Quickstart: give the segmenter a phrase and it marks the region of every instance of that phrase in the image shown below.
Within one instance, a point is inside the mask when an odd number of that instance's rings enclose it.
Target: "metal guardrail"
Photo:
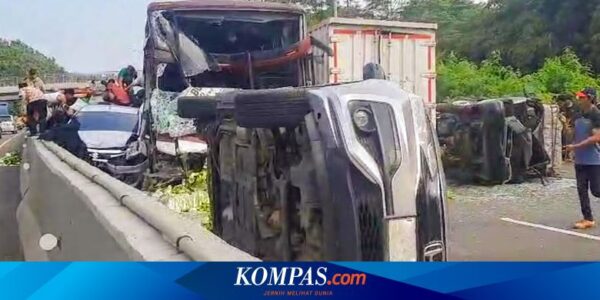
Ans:
[[[118,72],[117,71],[113,72],[111,71],[109,72],[104,72],[96,74],[75,74],[67,73],[45,74],[40,75],[40,78],[47,84],[63,83],[76,82],[89,82],[92,80],[101,80],[106,79],[115,78]],[[7,86],[18,86],[19,83],[23,81],[24,77],[22,76],[10,76],[6,77],[0,77],[0,87]]]
[[[57,75],[43,76],[42,79],[46,84],[58,83],[75,82],[87,82],[93,79],[89,77],[75,76],[64,74],[55,74]],[[12,76],[14,77],[8,77],[0,78],[0,86],[18,86],[19,83],[23,81],[23,77]]]

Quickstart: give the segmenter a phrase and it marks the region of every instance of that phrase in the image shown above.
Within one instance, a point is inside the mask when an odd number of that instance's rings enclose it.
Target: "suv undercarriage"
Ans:
[[[438,146],[421,100],[404,92],[391,82],[379,80],[369,80],[364,82],[317,88],[291,88],[233,92],[212,98],[181,99],[178,106],[181,117],[190,117],[201,110],[200,128],[209,145],[209,165],[215,230],[224,240],[262,259],[275,260],[445,260],[444,191],[445,184],[438,154]]]

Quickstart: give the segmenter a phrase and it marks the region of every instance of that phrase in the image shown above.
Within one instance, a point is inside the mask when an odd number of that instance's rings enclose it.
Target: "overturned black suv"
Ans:
[[[535,99],[522,97],[511,97],[513,98],[490,99],[477,102],[467,101],[458,101],[451,104],[441,104],[437,106],[437,134],[444,151],[443,155],[446,172],[449,178],[456,179],[463,182],[475,182],[485,184],[519,183],[524,181],[527,175],[544,176],[550,160],[549,156],[544,147],[543,124],[544,108],[540,101]]]

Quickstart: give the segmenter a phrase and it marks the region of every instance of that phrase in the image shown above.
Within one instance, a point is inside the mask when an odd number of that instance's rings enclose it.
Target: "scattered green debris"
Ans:
[[[192,172],[181,184],[162,186],[159,183],[153,190],[153,196],[157,197],[160,201],[172,210],[191,218],[195,219],[199,219],[204,227],[212,231],[212,218],[210,200],[207,183],[209,178],[206,170],[198,172]]]
[[[457,196],[456,191],[455,191],[453,186],[448,186],[447,191],[447,201],[450,202],[454,202]]]
[[[21,156],[19,152],[9,152],[11,153],[7,153],[2,157],[0,159],[0,166],[19,166],[21,163]]]

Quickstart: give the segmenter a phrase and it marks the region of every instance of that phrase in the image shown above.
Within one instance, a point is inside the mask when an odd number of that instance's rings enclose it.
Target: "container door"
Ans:
[[[375,34],[375,30],[364,30],[352,28],[346,28],[334,27],[332,30],[332,42],[334,54],[330,63],[330,74],[331,72],[330,82],[334,83],[356,81],[362,80],[363,76],[362,71],[365,64],[372,62],[378,63],[379,57],[378,45],[379,41]]]
[[[383,31],[378,34],[380,41],[380,63],[387,73],[389,79],[398,83],[406,90],[420,96],[427,103],[435,103],[435,35],[432,33],[403,33],[388,31]]]

